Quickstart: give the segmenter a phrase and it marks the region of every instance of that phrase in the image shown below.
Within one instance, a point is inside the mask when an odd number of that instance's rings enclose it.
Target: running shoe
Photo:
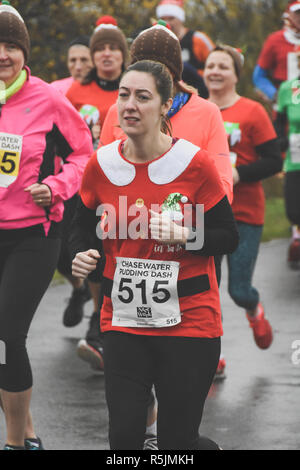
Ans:
[[[87,331],[85,339],[80,340],[78,344],[77,351],[79,357],[84,360],[90,363],[91,366],[94,370],[103,371],[104,367],[103,352],[103,335],[100,330],[100,312],[93,312],[89,323],[89,327]]]
[[[79,341],[77,348],[77,353],[80,358],[90,364],[93,370],[102,371],[104,370],[103,347],[101,341],[93,341],[93,342],[83,339]]]
[[[13,450],[25,450],[25,448],[23,447],[14,446],[7,444],[6,444],[3,449],[4,451]]]
[[[218,365],[217,370],[214,377],[214,381],[224,380],[226,377],[225,372],[226,362],[224,356],[220,357]]]
[[[38,437],[35,439],[25,439],[24,443],[25,447],[25,450],[37,450],[42,451],[40,450],[45,450],[42,443],[41,439]]]
[[[291,240],[288,251],[288,263],[291,269],[299,270],[300,268],[300,240],[299,238],[295,238]]]
[[[265,317],[264,308],[260,302],[257,307],[257,313],[255,317],[251,316],[247,313],[246,314],[249,322],[249,326],[252,328],[255,342],[260,349],[265,349],[269,348],[273,340],[272,328],[269,322]]]
[[[84,308],[83,310],[84,303],[88,301],[91,297],[91,296],[87,281],[85,281],[83,286],[79,289],[73,289],[73,291],[63,315],[63,322],[64,326],[69,327],[73,327],[79,324],[82,320],[84,313]]]
[[[158,450],[157,435],[155,434],[150,433],[146,433],[144,443],[143,450]]]

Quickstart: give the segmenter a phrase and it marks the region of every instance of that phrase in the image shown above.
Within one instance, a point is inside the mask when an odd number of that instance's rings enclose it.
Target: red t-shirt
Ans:
[[[289,33],[284,30],[280,30],[271,34],[265,42],[258,60],[258,65],[262,68],[269,71],[272,78],[279,82],[289,79],[297,78],[297,61],[296,52],[300,50],[300,39],[299,44],[295,44],[289,41]]]
[[[109,209],[114,208],[115,216],[112,232],[118,235],[102,240],[106,259],[104,278],[113,281],[116,268],[116,257],[125,257],[129,262],[132,258],[140,260],[142,265],[145,260],[163,260],[179,262],[178,282],[186,280],[185,285],[190,285],[197,276],[205,277],[209,284],[205,289],[192,295],[184,294],[179,297],[179,305],[182,322],[172,327],[155,328],[112,326],[112,298],[105,295],[101,313],[101,331],[116,330],[136,334],[164,336],[219,337],[222,333],[220,302],[213,257],[206,257],[193,254],[179,245],[163,245],[150,238],[148,230],[148,210],[155,204],[161,207],[167,199],[179,193],[182,197],[182,204],[187,201],[194,207],[198,204],[204,204],[204,211],[208,211],[222,199],[225,195],[220,178],[214,164],[208,154],[187,141],[180,139],[166,153],[152,161],[143,163],[133,163],[125,159],[121,151],[123,141],[117,141],[101,148],[91,157],[85,170],[82,182],[81,195],[84,204],[91,209],[95,209],[102,204],[109,204]],[[142,207],[146,210],[146,226],[141,225],[140,235],[136,240],[120,234],[121,228],[132,226],[134,219],[132,208],[136,210]],[[126,207],[120,205],[120,197],[126,196]],[[183,205],[178,209],[184,214]]]
[[[265,109],[258,102],[242,97],[232,106],[221,111],[227,133],[231,128],[233,132],[229,136],[230,151],[237,156],[236,167],[240,165],[248,165],[256,161],[260,158],[255,149],[255,147],[276,138],[276,134],[272,123]],[[265,200],[264,191],[261,182],[241,182],[234,186],[234,194],[232,208],[236,219],[249,224],[260,225],[264,223]]]
[[[101,89],[94,81],[88,84],[83,85],[76,81],[67,92],[66,96],[78,111],[85,105],[90,105],[94,106],[99,110],[100,114],[100,125],[102,126],[108,110],[112,104],[116,102],[118,95],[118,90],[109,91]]]

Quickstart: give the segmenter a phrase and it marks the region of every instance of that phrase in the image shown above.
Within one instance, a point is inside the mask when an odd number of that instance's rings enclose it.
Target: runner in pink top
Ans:
[[[63,202],[78,191],[82,174],[92,150],[92,143],[88,127],[64,96],[48,84],[30,74],[29,69],[25,66],[30,50],[30,42],[26,25],[17,11],[6,3],[0,6],[0,80],[6,85],[1,95],[0,116],[0,342],[5,345],[6,356],[5,363],[0,365],[0,396],[7,424],[6,450],[26,449],[31,450],[43,450],[42,442],[35,434],[29,409],[32,389],[32,373],[26,347],[26,339],[33,316],[51,280],[56,267],[60,246],[60,222],[63,216]],[[58,175],[54,175],[54,157],[60,155],[65,164]]]

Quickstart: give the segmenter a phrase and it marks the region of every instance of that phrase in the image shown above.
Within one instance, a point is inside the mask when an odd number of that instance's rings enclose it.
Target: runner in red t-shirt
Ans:
[[[275,102],[278,88],[283,81],[290,80],[298,77],[300,71],[298,67],[297,55],[300,50],[300,1],[290,0],[283,16],[284,22],[284,28],[273,33],[266,39],[256,65],[253,76],[253,82],[262,97],[267,101]]]
[[[228,46],[219,45],[209,56],[207,60],[204,75],[209,92],[209,100],[218,105],[221,111],[230,145],[234,179],[234,195],[232,207],[238,225],[240,236],[240,243],[237,251],[228,257],[229,265],[229,292],[234,301],[246,310],[247,317],[253,330],[255,340],[258,346],[264,349],[269,347],[272,341],[272,330],[270,324],[264,317],[264,310],[259,298],[259,293],[252,285],[252,278],[264,222],[264,196],[261,180],[274,174],[281,170],[282,162],[279,145],[274,128],[264,108],[258,103],[240,96],[236,93],[236,85],[239,79],[243,64],[243,57],[239,51]]]
[[[110,16],[103,16],[98,19],[96,28],[90,39],[90,50],[93,63],[93,68],[82,82],[74,82],[66,96],[80,113],[90,127],[93,136],[94,146],[97,149],[100,132],[108,109],[117,100],[120,77],[128,59],[128,50],[125,36],[122,31],[118,28],[116,20]],[[100,295],[101,272],[90,276],[88,282],[94,305],[94,309],[87,334],[89,342],[84,339],[79,342],[77,351],[81,358],[91,363],[94,369],[103,370],[103,349],[98,340],[99,323],[98,318]],[[68,305],[64,312],[63,321],[65,326],[72,327],[78,324],[83,318],[83,308],[79,301],[80,291],[74,289]],[[81,295],[87,294],[85,289]]]
[[[181,49],[179,41],[175,34],[167,28],[165,22],[160,22],[141,33],[132,44],[131,51],[132,61],[136,62],[143,59],[149,59],[158,61],[166,65],[172,73],[175,94],[172,107],[168,115],[173,132],[177,137],[184,138],[200,148],[207,150],[214,160],[218,172],[224,186],[224,190],[230,202],[232,201],[232,171],[230,163],[228,144],[220,112],[216,106],[199,97],[193,90],[181,81],[182,67]],[[113,105],[108,112],[101,132],[100,145],[107,145],[118,139],[123,139],[125,135],[119,124],[117,106]],[[216,257],[217,278],[220,279],[220,268],[219,257]],[[155,433],[150,430],[146,433],[152,437]],[[101,336],[98,341],[101,342]]]
[[[150,61],[139,61],[130,67],[121,79],[118,103],[120,124],[128,138],[100,148],[89,161],[82,181],[81,194],[82,204],[78,211],[77,224],[74,228],[72,246],[77,253],[73,262],[73,274],[82,278],[95,269],[100,254],[89,246],[90,231],[94,231],[95,210],[102,215],[101,225],[96,226],[106,259],[104,274],[104,298],[101,314],[101,327],[104,337],[106,394],[109,413],[109,435],[111,449],[140,451],[143,447],[150,390],[155,387],[158,403],[158,443],[160,449],[220,449],[216,443],[198,435],[204,403],[218,364],[222,331],[219,295],[213,257],[233,251],[239,242],[231,208],[213,161],[206,152],[186,140],[173,138],[167,134],[166,115],[172,105],[172,78],[166,67],[161,63]],[[202,205],[204,226],[196,214]]]

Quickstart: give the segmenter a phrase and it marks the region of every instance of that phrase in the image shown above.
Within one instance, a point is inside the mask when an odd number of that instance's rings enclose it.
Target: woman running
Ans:
[[[218,445],[209,439],[199,437],[198,432],[205,400],[218,364],[222,331],[219,295],[213,256],[233,252],[238,243],[238,236],[229,202],[214,164],[207,152],[183,139],[173,138],[167,134],[166,116],[172,105],[172,78],[165,65],[151,61],[141,61],[129,67],[121,79],[118,102],[119,122],[127,138],[103,147],[91,157],[84,174],[81,190],[81,203],[77,215],[77,228],[73,233],[72,247],[79,251],[73,261],[73,275],[85,278],[94,269],[100,254],[89,246],[89,237],[95,230],[95,211],[102,213],[102,220],[96,231],[102,240],[106,262],[104,272],[104,298],[101,313],[101,329],[104,335],[105,377],[110,426],[109,433],[111,449],[143,449],[150,392],[154,384],[158,402],[158,445],[160,449],[219,449]],[[201,237],[201,219],[196,216],[201,205],[204,211],[204,244],[198,242]]]
[[[100,132],[108,110],[117,100],[120,77],[126,66],[128,58],[128,50],[126,37],[117,25],[117,21],[112,16],[103,16],[98,19],[96,28],[90,39],[90,50],[93,64],[93,68],[87,76],[81,83],[77,82],[69,89],[66,96],[80,113],[89,121],[94,141],[94,146],[98,146]],[[101,273],[99,269],[89,277],[88,284],[93,300],[93,311],[88,329],[85,338],[79,341],[77,351],[80,358],[90,363],[93,369],[103,370],[103,349],[99,337],[99,309],[101,278]],[[68,305],[64,312],[63,321],[65,326],[72,327],[80,323],[83,317],[83,304],[85,299],[86,291],[83,286],[81,289],[74,289]],[[93,121],[89,115],[91,107],[98,112],[98,121]],[[71,259],[68,258],[64,269],[71,276]],[[72,205],[73,214],[76,206]],[[82,301],[78,303],[81,296]]]
[[[210,54],[206,62],[204,76],[209,92],[209,100],[218,105],[221,111],[226,131],[228,135],[233,169],[234,195],[232,207],[238,226],[240,241],[238,249],[228,256],[229,276],[229,293],[236,304],[245,309],[250,326],[253,330],[255,341],[259,348],[266,349],[271,345],[273,336],[271,326],[265,317],[264,310],[258,291],[252,285],[252,279],[262,233],[264,221],[264,194],[261,180],[275,174],[281,170],[282,164],[279,145],[274,128],[265,110],[259,103],[240,96],[236,91],[236,87],[239,80],[243,65],[243,56],[238,50],[226,45],[217,46]]]
[[[33,382],[31,369],[26,347],[26,339],[33,316],[54,274],[60,250],[60,223],[63,213],[63,200],[70,198],[79,188],[82,173],[93,147],[88,127],[63,95],[40,79],[31,76],[29,68],[25,66],[30,50],[30,42],[26,25],[17,11],[9,5],[0,5],[0,79],[6,88],[1,92],[0,119],[0,340],[6,351],[6,363],[0,366],[0,394],[7,425],[6,450],[24,449],[42,450],[42,444],[35,434],[29,409]],[[66,164],[58,175],[54,176],[54,159],[58,154]]]

